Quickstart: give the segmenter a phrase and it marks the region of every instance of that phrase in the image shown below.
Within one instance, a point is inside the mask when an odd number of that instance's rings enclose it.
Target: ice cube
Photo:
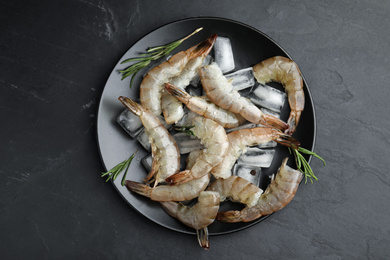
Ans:
[[[270,110],[266,108],[263,107],[259,109],[265,114],[274,116],[280,119],[280,113]]]
[[[267,85],[265,85],[259,84],[259,85],[253,88],[250,94],[250,100],[254,103],[260,106],[271,110],[280,113],[286,98],[286,94],[285,93]]]
[[[143,165],[147,172],[150,172],[151,171],[152,163],[152,156],[153,155],[149,154],[147,155],[141,159],[141,164]]]
[[[198,73],[197,76],[194,77],[190,82],[190,86],[197,87],[199,87],[200,86],[199,81],[200,83],[200,78]],[[206,56],[203,60],[202,65],[207,65],[211,64],[213,60],[211,55]]]
[[[194,136],[188,136],[187,134],[183,133],[177,133],[173,134],[173,136],[174,140],[175,139],[180,151],[180,154],[187,154],[191,152],[191,151],[200,150],[204,148],[204,146],[203,146],[198,138]]]
[[[203,94],[203,88],[199,88],[191,86],[188,86],[186,90],[189,95],[194,96],[202,96]]]
[[[250,67],[248,68],[242,69],[232,73],[225,75],[225,76],[228,80],[232,80],[231,84],[232,82],[233,89],[237,90],[237,91],[245,89],[251,87],[255,85],[255,79],[253,73],[253,69],[254,68]]]
[[[175,125],[179,127],[184,126],[188,126],[193,125],[193,122],[194,118],[199,116],[198,114],[192,111],[186,107],[184,107],[184,115]]]
[[[142,122],[141,121],[139,117],[131,112],[130,110],[126,109],[118,116],[117,121],[117,123],[133,138],[134,138],[139,135],[143,128]]]
[[[225,130],[227,134],[232,132],[238,130],[244,129],[257,127],[257,125],[253,123],[248,123],[250,122],[246,123],[245,123],[237,127],[233,128],[225,129]]]
[[[262,149],[255,147],[250,147],[248,148],[247,148],[246,152],[241,155],[238,159],[237,162],[238,164],[242,164],[266,168],[270,167],[271,164],[275,153],[275,149]]]
[[[214,54],[214,59],[220,68],[223,74],[231,71],[235,69],[235,64],[233,55],[232,46],[229,38],[225,37],[218,36],[216,40],[213,48]]]
[[[245,165],[235,164],[235,165],[233,168],[233,175],[235,175],[245,179],[249,181],[255,185],[259,187],[261,175],[261,171],[262,171],[260,167]]]
[[[277,142],[273,141],[271,141],[257,145],[258,148],[273,148],[277,146]]]
[[[151,145],[149,141],[149,136],[146,132],[144,128],[139,135],[138,134],[137,139],[142,146],[148,151],[152,150],[151,149]]]

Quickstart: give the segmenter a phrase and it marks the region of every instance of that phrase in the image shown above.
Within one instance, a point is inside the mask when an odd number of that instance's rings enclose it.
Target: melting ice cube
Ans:
[[[150,172],[151,171],[152,163],[152,156],[153,155],[149,154],[147,155],[141,159],[141,164],[143,165],[147,172]]]
[[[271,164],[275,153],[275,149],[262,149],[255,147],[249,147],[246,152],[241,155],[238,159],[237,162],[238,164],[242,164],[266,168],[270,167]]]
[[[248,68],[239,70],[235,72],[226,75],[224,76],[228,79],[233,81],[231,82],[234,89],[238,91],[251,87],[255,85],[255,79],[253,73],[253,69],[254,68],[250,67]]]
[[[151,145],[149,141],[149,136],[144,129],[143,129],[139,135],[138,134],[137,139],[142,146],[148,151],[152,150],[151,149]]]
[[[259,84],[259,85],[253,88],[250,94],[250,100],[254,103],[258,105],[276,112],[280,113],[286,98],[286,94],[272,87],[265,85],[263,85]]]
[[[191,152],[191,151],[203,149],[204,147],[198,138],[194,136],[188,136],[187,134],[183,133],[177,133],[173,134],[173,136],[174,140],[175,139],[180,151],[180,154],[187,154]]]
[[[139,135],[143,128],[142,122],[141,121],[139,117],[131,112],[130,110],[126,109],[118,116],[117,120],[118,124],[133,138],[134,138]]]
[[[261,172],[261,168],[259,167],[247,165],[234,164],[236,165],[233,168],[233,175],[235,175],[245,179],[249,181],[254,184],[254,185],[259,186],[260,182]]]
[[[214,52],[214,59],[220,68],[223,74],[231,71],[235,68],[235,64],[233,54],[231,43],[229,38],[225,37],[218,36],[216,40],[213,48]]]

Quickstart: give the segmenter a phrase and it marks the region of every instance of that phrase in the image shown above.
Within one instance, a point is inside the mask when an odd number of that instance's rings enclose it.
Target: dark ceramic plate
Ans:
[[[142,79],[143,71],[138,74],[131,89],[129,87],[130,77],[122,81],[118,71],[129,65],[119,63],[126,59],[137,56],[149,47],[163,45],[183,37],[200,27],[205,28],[180,45],[173,53],[184,50],[202,41],[214,33],[221,36],[229,37],[233,48],[236,66],[236,70],[252,66],[267,58],[278,55],[291,58],[279,45],[263,33],[252,27],[235,21],[217,18],[193,18],[182,20],[165,25],[149,33],[133,45],[123,56],[113,70],[106,83],[101,99],[98,112],[97,125],[98,142],[102,159],[106,169],[110,169],[117,164],[127,158],[138,149],[139,151],[134,159],[129,172],[127,178],[136,181],[141,181],[146,174],[145,170],[139,162],[147,153],[137,141],[128,136],[116,121],[117,116],[124,110],[124,106],[117,99],[120,95],[127,96],[132,99],[139,100],[139,85]],[[122,175],[113,184],[125,200],[137,211],[151,220],[167,228],[184,233],[195,234],[195,231],[169,216],[161,209],[159,203],[130,192],[120,184]],[[302,147],[309,149],[314,149],[316,128],[315,121],[315,114],[312,99],[307,85],[304,79],[304,87],[306,103],[299,125],[294,137],[300,140]],[[253,225],[264,219],[264,217],[249,223],[243,223],[227,224],[216,221],[208,227],[210,235],[224,234],[244,229]],[[286,148],[278,146],[273,162],[270,168],[262,172],[262,181],[260,185],[263,190],[268,186],[269,180],[268,176],[276,172],[283,159],[290,155]],[[282,110],[281,119],[287,120],[290,108],[286,104]],[[238,206],[226,201],[221,207],[225,209]],[[295,167],[293,157],[289,161],[291,167]],[[275,84],[276,88],[283,90],[281,86]],[[306,160],[312,159],[307,155]]]

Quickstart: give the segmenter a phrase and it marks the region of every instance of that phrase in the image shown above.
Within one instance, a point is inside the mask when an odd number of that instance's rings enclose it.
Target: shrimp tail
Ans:
[[[175,185],[187,182],[193,179],[190,170],[186,170],[179,172],[172,175],[165,180],[168,183],[172,185]]]
[[[139,115],[143,114],[140,112],[142,111],[139,104],[132,100],[126,97],[120,96],[118,99],[123,105],[127,107],[130,111],[139,116]]]
[[[290,135],[295,132],[299,119],[301,115],[301,111],[291,111],[288,119],[287,123],[289,126],[289,127],[285,132],[285,133]]]
[[[191,56],[193,57],[197,57],[203,55],[203,56],[207,56],[213,47],[214,44],[216,40],[217,36],[216,34],[212,34],[209,38],[197,45],[197,47],[192,51]]]
[[[208,229],[206,226],[205,228],[196,230],[197,236],[198,241],[200,246],[205,249],[208,250],[210,246],[208,233]]]
[[[242,220],[241,216],[241,212],[236,210],[232,210],[230,211],[224,211],[218,212],[217,217],[216,217],[219,221],[227,223],[232,223],[241,222]]]
[[[263,117],[264,122],[261,122],[261,123],[272,127],[275,128],[279,129],[283,131],[287,130],[289,127],[289,125],[280,119],[274,116],[266,114],[264,114]]]
[[[149,198],[151,197],[152,189],[150,186],[140,183],[132,181],[127,180],[125,183],[126,186],[130,191],[135,192],[139,194]]]
[[[169,92],[172,96],[179,98],[181,100],[188,100],[191,96],[185,91],[169,83],[167,83],[166,82],[165,87]]]
[[[300,145],[300,142],[294,138],[289,135],[281,133],[279,133],[275,139],[275,141],[285,146],[289,147],[293,149],[298,149]]]

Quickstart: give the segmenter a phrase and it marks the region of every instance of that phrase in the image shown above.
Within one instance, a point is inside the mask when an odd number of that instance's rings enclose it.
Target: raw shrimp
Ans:
[[[286,132],[287,134],[292,135],[295,131],[299,121],[302,112],[304,108],[305,98],[303,88],[303,82],[302,78],[301,73],[296,63],[289,59],[284,57],[279,56],[275,56],[261,62],[253,67],[254,76],[259,83],[264,84],[273,81],[280,82],[284,87],[286,94],[287,94],[290,107],[290,114],[287,123],[289,127]]]
[[[217,178],[228,178],[231,174],[231,169],[238,158],[242,153],[244,153],[247,147],[264,143],[271,141],[275,141],[281,144],[294,149],[297,149],[299,145],[299,142],[290,136],[283,133],[275,129],[270,128],[266,127],[255,127],[257,128],[245,129],[237,130],[232,132],[227,135],[229,142],[229,148],[223,160],[215,167],[210,172]]]
[[[167,61],[155,67],[149,71],[142,81],[140,87],[140,99],[141,103],[145,108],[150,110],[154,115],[160,115],[162,111],[161,108],[161,100],[162,90],[164,86],[164,83],[169,82],[170,79],[180,74],[190,60],[194,58],[202,55],[209,52],[213,45],[217,35],[213,35],[207,39],[207,40],[184,51],[179,52],[173,56]]]
[[[169,80],[170,83],[179,88],[183,89],[188,86],[190,82],[194,77],[198,76],[198,69],[202,66],[204,58],[206,57],[211,49],[211,47],[199,56],[190,60],[182,71],[179,75]],[[183,117],[184,113],[183,105],[179,100],[172,96],[164,89],[162,90],[161,105],[165,120],[168,124],[172,124],[177,122]]]
[[[227,110],[240,115],[249,121],[256,124],[262,124],[266,126],[274,127],[283,130],[287,129],[288,125],[277,117],[265,114],[255,105],[251,101],[246,98],[241,96],[238,91],[234,90],[232,85],[228,79],[223,75],[221,70],[216,63],[211,63],[213,64],[201,67],[199,72],[202,85],[207,95],[213,103]]]
[[[190,181],[189,182],[174,186],[168,185],[161,185],[151,188],[150,186],[132,181],[126,181],[126,185],[128,189],[132,191],[147,197],[155,201],[181,201],[190,200],[198,197],[200,192],[204,191],[209,183],[210,179],[210,174],[207,174],[202,177],[198,179]],[[203,153],[201,149],[190,153],[187,159],[187,169],[190,169],[195,163],[198,157]]]
[[[218,212],[220,203],[220,197],[218,192],[208,191],[202,191],[199,196],[197,204],[191,207],[186,206],[180,203],[174,202],[161,202],[162,208],[172,217],[176,218],[184,224],[192,228],[196,229],[199,245],[206,249],[209,249],[209,242],[207,226],[213,223]]]
[[[132,112],[140,117],[141,121],[145,128],[145,130],[148,134],[151,145],[153,162],[152,163],[152,169],[144,181],[150,181],[154,176],[155,184],[163,181],[168,177],[180,170],[180,153],[177,145],[174,139],[156,116],[151,112],[139,104],[128,98],[121,96],[118,99]]]
[[[221,178],[214,181],[207,189],[209,191],[214,191],[218,192],[221,198],[221,203],[226,199],[230,199],[233,201],[242,203],[250,207],[254,206],[263,192],[263,190],[258,187],[247,180],[238,176],[233,175],[226,179]]]
[[[225,128],[230,128],[237,127],[247,120],[239,115],[237,115],[216,105],[210,101],[202,97],[198,97],[189,95],[185,90],[178,88],[172,84],[166,82],[165,88],[176,98],[185,104],[189,109],[198,114],[215,121]]]
[[[270,214],[283,208],[292,200],[295,195],[303,175],[300,171],[293,169],[286,165],[288,158],[285,158],[282,163],[275,178],[261,196],[256,204],[252,207],[246,207],[240,211],[227,211],[218,213],[217,219],[223,222],[227,222],[231,223],[236,222],[247,222],[255,220],[262,216]]]
[[[196,117],[193,122],[194,128],[191,129],[195,135],[200,139],[205,148],[202,155],[198,159],[192,168],[189,170],[182,171],[175,174],[166,179],[167,183],[175,184],[184,183],[191,180],[200,178],[206,174],[208,174],[212,168],[219,164],[223,159],[229,145],[225,130],[224,128],[213,120],[202,117]]]

